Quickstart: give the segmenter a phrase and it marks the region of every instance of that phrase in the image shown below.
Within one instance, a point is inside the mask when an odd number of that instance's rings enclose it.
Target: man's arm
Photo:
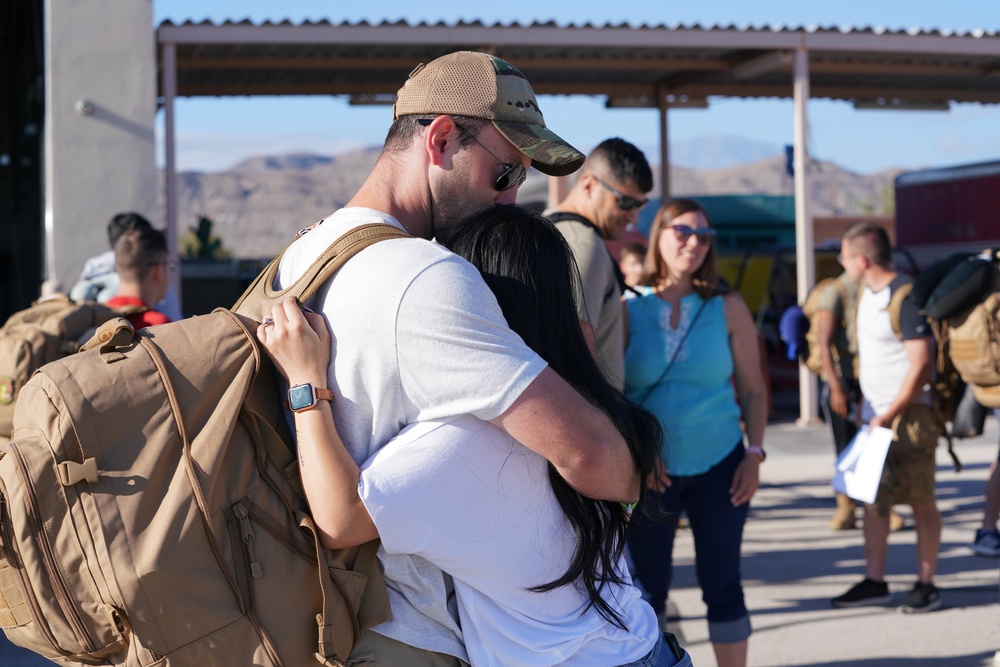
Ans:
[[[839,324],[835,314],[829,310],[819,310],[817,314],[817,337],[824,376],[829,388],[831,410],[842,417],[847,416],[847,398],[836,369],[832,353]]]
[[[477,271],[464,261],[439,262],[413,280],[400,305],[396,332],[401,378],[408,400],[416,405],[415,420],[470,414],[493,423],[533,451],[549,460],[568,483],[582,494],[595,499],[631,502],[638,498],[638,480],[629,449],[610,419],[555,373],[510,330],[495,299]]]
[[[559,473],[575,490],[590,498],[630,503],[639,497],[639,476],[628,447],[620,433],[605,414],[584,399],[550,368],[545,368],[505,412],[491,422],[533,451],[550,461]]]
[[[563,235],[569,246],[581,280],[581,302],[576,304],[579,319],[596,329],[602,312],[607,285],[610,257],[600,238],[595,239],[596,233],[578,223],[560,223],[555,226]]]
[[[759,343],[752,315],[738,292],[731,292],[724,297],[724,313],[729,335],[734,367],[734,377],[749,446],[763,446],[768,410],[768,401],[762,374]],[[746,455],[734,473],[730,488],[731,501],[734,507],[748,502],[755,493],[759,485],[759,466],[761,461],[755,455]]]
[[[875,416],[870,422],[870,427],[882,426],[890,429],[893,422],[914,399],[918,397],[931,378],[933,342],[931,337],[906,340],[902,341],[910,361],[910,368],[905,376],[898,394],[888,409],[884,414]]]

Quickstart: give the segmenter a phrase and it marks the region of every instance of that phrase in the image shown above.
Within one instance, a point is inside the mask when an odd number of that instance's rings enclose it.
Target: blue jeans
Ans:
[[[696,572],[706,606],[710,640],[716,643],[736,643],[744,640],[750,635],[750,625],[741,582],[740,557],[743,529],[749,511],[749,502],[734,508],[731,503],[729,490],[735,471],[746,453],[741,442],[720,462],[705,473],[691,476],[671,476],[672,485],[662,494],[652,493],[661,510],[667,514],[666,521],[653,521],[639,514],[634,515],[629,528],[628,543],[635,566],[634,574],[654,611],[663,614],[672,578],[672,552],[678,519],[682,511],[686,513],[693,534],[696,558]]]
[[[622,667],[693,667],[690,656],[685,650],[681,659],[677,659],[667,645],[663,635],[661,634],[658,641],[649,654],[638,660],[619,666]]]

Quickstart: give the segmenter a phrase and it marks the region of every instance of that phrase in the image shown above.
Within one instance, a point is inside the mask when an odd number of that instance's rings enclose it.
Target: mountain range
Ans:
[[[253,157],[221,172],[182,172],[178,177],[178,214],[180,233],[196,225],[201,215],[214,221],[213,231],[235,257],[269,257],[277,253],[296,232],[344,205],[363,183],[380,153],[375,147],[332,156],[302,153]],[[894,214],[893,180],[902,170],[892,169],[864,175],[845,170],[832,162],[814,161],[811,165],[813,215],[824,217]],[[734,194],[793,195],[793,179],[787,174],[784,154],[772,154],[750,162],[711,169],[679,166],[690,161],[677,154],[670,170],[670,191],[675,196]],[[547,181],[543,175],[532,170],[518,194],[518,203],[543,205],[547,197]],[[659,197],[659,167],[655,165],[652,197]],[[746,146],[751,156],[768,150],[766,145]],[[709,141],[701,148],[705,156],[715,150]],[[163,202],[161,193],[160,209],[158,219],[162,219]]]

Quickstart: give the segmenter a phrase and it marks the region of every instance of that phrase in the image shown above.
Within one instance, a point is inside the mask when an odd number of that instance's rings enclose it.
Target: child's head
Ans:
[[[624,276],[626,284],[633,287],[641,284],[644,276],[644,261],[646,253],[646,246],[640,243],[630,243],[622,248],[620,253],[619,264],[621,270]]]

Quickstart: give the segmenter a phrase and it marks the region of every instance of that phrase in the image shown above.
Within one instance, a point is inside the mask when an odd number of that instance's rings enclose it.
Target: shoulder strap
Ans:
[[[553,223],[568,221],[578,222],[592,229],[604,244],[604,239],[596,225],[584,216],[570,212],[561,212],[557,211],[545,216]],[[626,284],[625,279],[618,262],[612,254],[610,248],[605,244],[612,265],[616,280],[623,295],[627,292],[631,292],[634,296],[642,296],[642,293],[633,287]]]
[[[599,233],[598,229],[594,223],[585,217],[576,213],[557,211],[546,215],[547,218],[554,223],[566,221],[573,221],[581,223]]]
[[[894,333],[899,339],[903,339],[901,324],[901,308],[902,302],[911,294],[913,287],[913,282],[899,286],[892,294],[889,303],[886,309],[889,313],[891,326]]]
[[[689,325],[684,331],[680,340],[665,368],[655,382],[651,384],[643,396],[636,404],[643,405],[655,389],[665,378],[674,364],[689,334],[700,316],[706,305],[708,300],[704,298]]]
[[[408,234],[389,224],[373,223],[355,228],[330,245],[294,283],[285,289],[277,290],[273,287],[281,260],[291,243],[261,272],[232,307],[233,311],[260,321],[275,303],[289,296],[294,296],[301,302],[307,302],[337,270],[349,259],[365,248],[377,242],[397,238],[409,238]]]
[[[850,300],[846,286],[841,279],[833,279],[833,286],[838,292],[845,309],[845,313],[850,308]]]

